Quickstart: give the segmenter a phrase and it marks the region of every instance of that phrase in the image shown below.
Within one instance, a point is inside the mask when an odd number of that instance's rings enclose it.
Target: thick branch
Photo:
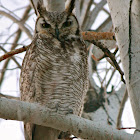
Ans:
[[[16,54],[23,52],[27,50],[28,46],[27,46],[25,47],[24,47],[17,49],[11,51],[6,53],[0,57],[0,61],[1,61],[10,57]]]
[[[82,32],[83,38],[85,40],[91,40],[89,41],[96,40],[105,40],[103,39],[108,40],[115,40],[115,34],[111,32],[100,32],[86,31],[87,32]]]
[[[81,138],[86,138],[90,140],[96,140],[94,139],[103,140],[111,139],[116,140],[128,140],[132,139],[132,135],[128,134],[123,131],[119,131],[109,126],[105,126],[105,127],[98,123],[98,124],[86,119],[73,115],[70,114],[70,115],[63,116],[55,113],[51,113],[48,108],[38,105],[40,104],[35,104],[26,102],[9,99],[4,98],[0,98],[0,117],[6,119],[17,120],[27,122],[31,122],[39,125],[48,126],[53,128],[58,129],[62,131],[69,131],[76,136],[83,137]]]
[[[110,10],[113,23],[115,30],[117,43],[119,47],[122,65],[124,70],[126,82],[126,84],[131,103],[134,116],[136,124],[136,126],[139,130],[140,126],[140,118],[139,120],[140,112],[140,86],[140,38],[139,34],[140,32],[140,6],[140,1],[138,0],[124,0],[126,1],[118,0],[107,0]],[[140,134],[137,130],[134,135],[134,140],[136,140],[140,139]]]

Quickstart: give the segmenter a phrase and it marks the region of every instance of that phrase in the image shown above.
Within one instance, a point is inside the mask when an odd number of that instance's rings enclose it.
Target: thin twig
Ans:
[[[96,32],[106,30],[107,32],[108,29],[108,25],[110,27],[112,24],[111,16],[109,16],[96,30]]]
[[[0,43],[2,45],[14,45],[18,46],[19,45],[24,46],[24,44],[20,43],[8,43],[4,42],[6,43]],[[18,34],[18,31],[17,32]],[[15,38],[16,38],[16,37],[15,36]]]
[[[110,13],[103,7],[102,9],[106,14],[110,15]],[[97,3],[93,1],[93,3],[96,7]]]
[[[119,49],[117,45],[116,48],[113,54],[116,55],[116,53],[117,53]]]
[[[7,44],[7,43],[18,31],[17,29],[15,32],[8,36],[8,37],[5,41],[5,43],[0,43],[1,44]]]
[[[28,29],[24,26],[23,22],[20,21],[8,13],[7,13],[4,11],[0,11],[0,15],[3,15],[7,17],[13,21],[13,22],[18,24],[19,28],[25,32],[30,39],[32,39],[32,35]]]
[[[126,89],[122,100],[120,106],[119,112],[117,118],[117,128],[120,128],[121,126],[121,121],[122,115],[124,108],[126,102],[128,98],[128,94],[127,89]]]
[[[106,73],[103,80],[102,81],[103,84],[104,82],[105,81],[108,74],[111,68],[110,66],[110,68],[106,69],[108,68],[105,68]],[[106,86],[106,88],[107,88],[107,87]]]
[[[17,43],[21,36],[21,30],[19,29],[14,39],[13,44],[10,49],[10,50],[14,50],[15,49],[17,45],[14,44],[18,44]],[[9,63],[11,59],[7,59],[6,60],[3,65],[2,69],[7,69]],[[4,79],[4,76],[6,71],[3,71],[0,76],[0,84],[1,86]],[[5,55],[6,54],[2,55],[5,56]],[[14,55],[10,55],[12,56]],[[11,56],[8,57],[9,58]],[[10,52],[9,51],[9,53],[10,53]],[[2,57],[1,58],[2,60]]]
[[[106,85],[106,87],[107,89],[109,85],[116,71],[115,68],[112,72],[112,73]]]
[[[11,57],[13,61],[17,64],[18,68],[21,68],[21,66],[18,62],[14,57]],[[6,55],[7,52],[4,48],[0,46],[0,49],[4,51]]]
[[[80,16],[80,22],[79,22],[81,27],[83,27],[84,23],[85,25],[86,20],[88,17],[90,11],[91,5],[92,7],[93,0],[88,0],[90,1],[83,1],[83,3],[81,7],[81,15],[83,16]]]
[[[19,8],[18,8],[14,10],[13,11],[13,12],[18,11],[19,11],[26,8],[28,6],[24,6]]]
[[[15,49],[19,40],[21,36],[21,30],[20,27],[17,31],[17,33],[12,44],[11,48],[9,49],[14,50]],[[31,8],[32,7],[28,6],[25,11],[21,20],[22,20],[22,23],[26,22],[24,21],[28,19],[28,15],[31,9]],[[4,78],[5,72],[4,70],[1,74],[0,79],[0,84],[1,86]],[[7,67],[9,63],[10,59],[7,59],[4,64],[2,69],[7,69]]]
[[[17,20],[21,21],[23,20],[19,20],[21,19],[14,13],[15,12],[8,9],[2,5],[0,6],[3,8],[7,11],[9,11],[6,13],[8,13],[12,16],[16,18]],[[32,29],[28,24],[24,23],[28,28],[28,30],[29,28],[31,33],[32,31]],[[28,9],[30,11],[29,9],[32,7],[29,5],[27,6],[26,7],[26,13]]]
[[[85,17],[85,21],[83,25],[82,24],[82,29],[85,30],[86,30],[90,29],[94,22],[97,17],[97,15],[98,15],[100,11],[106,3],[106,0],[103,0],[97,4],[95,8],[94,8],[91,12],[89,8],[89,12],[88,16]]]
[[[140,129],[138,129],[135,127],[123,127],[125,128],[121,127],[123,128],[117,128],[118,130],[127,129],[135,129],[135,130],[140,132]]]
[[[4,69],[0,69],[0,73],[4,71],[9,70],[11,71],[12,70],[18,69],[20,67],[16,67],[14,68]]]

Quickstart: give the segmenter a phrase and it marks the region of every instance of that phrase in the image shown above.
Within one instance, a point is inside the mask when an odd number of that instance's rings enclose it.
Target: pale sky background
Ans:
[[[13,121],[0,119],[0,140],[24,140],[23,131],[23,123],[17,121]],[[18,69],[14,69],[16,70],[10,70],[6,72],[5,80],[3,84],[0,88],[0,92],[7,95],[18,96],[20,96],[19,89],[19,80],[20,70]],[[16,10],[15,13],[18,17],[21,17],[25,8],[29,3],[29,1],[27,0],[22,0],[24,1],[18,0],[1,0],[0,3],[1,4],[9,10],[13,11],[14,10],[23,7],[21,10]],[[12,28],[8,28],[12,21],[4,17],[0,18],[0,45],[5,42],[5,35],[8,35],[13,33],[17,29],[17,25],[15,24],[13,24]],[[123,113],[123,122],[125,125],[130,127],[134,126],[134,123],[132,111],[130,106],[130,102],[128,101],[125,108],[125,113]],[[95,23],[92,27],[92,29],[96,29],[107,17],[107,16],[103,11],[99,13],[98,17],[95,22]],[[28,21],[27,24],[28,25],[34,29],[34,25],[35,23],[36,17],[33,10],[29,13],[32,15]],[[27,45],[32,41],[26,38],[29,38],[24,34],[22,34],[22,37],[20,41],[22,45],[23,44],[22,42]],[[25,53],[24,53],[15,56],[18,58],[18,62],[21,64],[22,63],[21,59],[23,59]],[[12,60],[10,64],[8,67],[9,69],[14,68],[17,66],[15,64]],[[4,62],[0,62],[0,72],[3,64],[3,63]],[[116,80],[114,77],[114,84],[117,80],[118,74],[116,74]],[[8,50],[9,46],[10,45],[6,45],[6,50]],[[3,53],[0,49],[0,55],[4,54]],[[108,7],[109,6],[105,5],[105,8],[108,9]],[[9,41],[9,42],[13,40],[13,38],[12,37]],[[96,2],[100,2],[100,0],[96,0]],[[4,10],[4,9],[0,7],[0,10]],[[98,66],[101,67],[101,65]]]

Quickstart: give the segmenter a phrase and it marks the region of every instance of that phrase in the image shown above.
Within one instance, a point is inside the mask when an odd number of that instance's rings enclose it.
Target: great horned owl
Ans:
[[[48,108],[53,112],[60,113],[58,114],[65,115],[71,113],[75,114],[80,116],[83,108],[84,100],[88,87],[88,75],[87,52],[86,47],[81,37],[81,33],[79,25],[76,17],[72,13],[73,8],[70,6],[64,11],[60,13],[58,12],[51,12],[47,11],[39,2],[37,8],[40,15],[36,20],[35,33],[33,40],[29,47],[27,51],[22,65],[20,86],[21,96],[21,101],[35,102]],[[40,126],[35,124],[25,123],[24,127],[25,135],[25,140],[56,140],[61,132],[52,128]]]

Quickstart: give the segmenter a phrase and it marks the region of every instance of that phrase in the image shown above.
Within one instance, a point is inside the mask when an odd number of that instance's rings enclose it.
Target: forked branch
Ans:
[[[121,80],[125,83],[124,76],[124,72],[122,71],[115,58],[115,55],[109,51],[107,47],[100,42],[99,41],[91,40],[92,41],[86,40],[87,41],[94,44],[94,45],[98,47],[104,52],[105,56],[109,57],[112,61],[115,67],[119,72],[121,76]]]

